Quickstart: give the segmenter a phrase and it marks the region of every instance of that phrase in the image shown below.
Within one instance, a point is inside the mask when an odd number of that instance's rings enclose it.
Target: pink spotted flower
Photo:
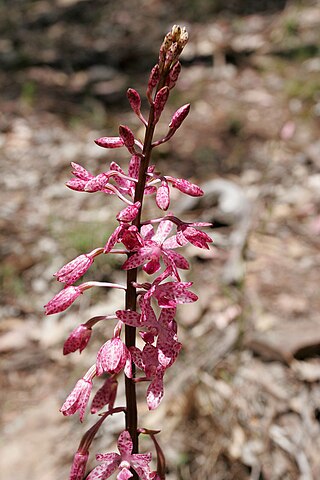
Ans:
[[[143,454],[132,454],[133,446],[131,437],[128,431],[123,431],[118,438],[118,446],[119,454],[113,453],[100,454],[96,455],[96,459],[102,463],[94,468],[88,476],[86,480],[106,480],[118,469],[117,480],[127,480],[133,476],[130,470],[132,468],[138,475],[141,480],[149,480],[151,472],[149,465],[151,461],[151,453]]]
[[[166,368],[159,361],[158,348],[150,344],[146,344],[141,352],[137,347],[131,347],[132,358],[137,367],[145,371],[146,380],[151,380],[147,390],[147,403],[149,410],[153,410],[158,407],[164,395],[163,378]]]
[[[159,224],[156,234],[152,225],[144,225],[141,230],[141,233],[144,240],[144,245],[137,250],[137,252],[130,256],[122,266],[125,271],[143,265],[143,270],[150,274],[152,274],[160,270],[161,266],[160,261],[162,259],[166,266],[171,266],[174,276],[178,279],[180,279],[177,268],[185,269],[189,269],[189,264],[183,256],[173,250],[173,248],[177,248],[181,246],[176,241],[174,247],[171,246],[170,238],[166,240],[167,237],[170,233],[174,224],[169,220],[165,220]]]
[[[118,374],[123,368],[127,377],[130,378],[132,377],[131,361],[131,354],[126,346],[118,336],[116,336],[106,342],[100,349],[97,356],[96,365],[97,371],[97,375],[101,375],[104,371],[110,374]]]

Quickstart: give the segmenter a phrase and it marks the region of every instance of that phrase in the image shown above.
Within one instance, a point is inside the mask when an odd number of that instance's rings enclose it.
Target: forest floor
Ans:
[[[75,256],[104,244],[113,229],[119,203],[109,197],[72,192],[63,185],[70,177],[70,162],[77,162],[97,174],[113,159],[126,166],[123,152],[106,152],[92,142],[101,135],[116,135],[118,124],[127,124],[142,138],[142,129],[127,105],[125,91],[130,86],[144,93],[148,69],[155,63],[159,42],[172,23],[187,23],[191,39],[182,58],[183,68],[178,87],[170,99],[163,126],[176,108],[190,101],[191,113],[173,140],[160,148],[154,159],[160,171],[201,184],[207,195],[202,201],[188,201],[176,193],[171,204],[184,220],[197,219],[213,222],[214,247],[208,253],[190,246],[184,251],[193,268],[183,278],[193,281],[199,302],[179,309],[179,330],[184,349],[166,379],[164,400],[156,412],[146,413],[143,385],[138,393],[143,427],[163,429],[159,437],[167,457],[169,480],[316,480],[320,479],[320,138],[320,2],[262,2],[266,9],[241,11],[242,2],[227,2],[223,10],[217,2],[199,1],[199,11],[192,2],[144,1],[95,2],[70,0],[0,3],[0,29],[6,34],[0,41],[0,78],[1,100],[0,123],[0,279],[1,289],[0,324],[1,448],[0,469],[4,478],[43,480],[66,480],[72,456],[86,427],[75,418],[64,418],[58,411],[70,389],[95,360],[96,351],[113,328],[98,329],[88,348],[79,356],[62,357],[62,344],[74,326],[95,315],[108,314],[121,307],[122,295],[117,293],[87,295],[65,313],[44,318],[42,307],[59,289],[51,274]],[[97,261],[87,277],[102,281],[124,281],[117,260]],[[123,428],[121,417],[114,417],[95,443],[95,452],[113,450],[117,432]]]

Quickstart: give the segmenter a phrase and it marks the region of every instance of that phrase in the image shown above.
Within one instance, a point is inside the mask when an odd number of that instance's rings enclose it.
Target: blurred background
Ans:
[[[94,422],[88,417],[82,426],[76,418],[64,418],[58,411],[70,389],[94,361],[99,345],[112,333],[112,325],[97,328],[87,351],[63,358],[62,344],[74,326],[95,315],[111,314],[123,304],[122,293],[89,292],[63,314],[44,317],[42,306],[60,289],[51,274],[78,254],[103,245],[115,226],[119,203],[103,196],[72,192],[63,185],[70,177],[70,161],[78,162],[97,175],[114,159],[124,166],[128,160],[123,150],[109,152],[94,145],[93,140],[101,135],[116,135],[119,123],[128,124],[142,139],[143,131],[126,100],[126,88],[134,87],[143,95],[163,37],[173,24],[186,25],[191,39],[182,57],[183,69],[177,88],[172,92],[159,135],[176,108],[190,101],[191,113],[172,141],[157,150],[153,159],[161,172],[202,184],[207,196],[200,201],[175,194],[171,206],[185,220],[213,221],[214,248],[209,253],[189,246],[185,252],[193,267],[183,278],[192,280],[200,301],[179,309],[180,338],[184,345],[180,358],[168,373],[164,400],[158,410],[148,414],[144,403],[145,386],[138,387],[142,427],[163,429],[159,437],[168,460],[168,480],[311,480],[320,479],[320,320],[319,271],[320,255],[320,5],[318,1],[255,0],[137,0],[112,2],[107,0],[1,0],[0,5],[0,243],[1,321],[0,325],[1,397],[1,475],[19,480],[66,480],[71,460],[82,434]],[[123,281],[118,259],[98,259],[85,278],[106,281]],[[111,451],[124,421],[118,416],[106,422],[93,447],[92,453]],[[151,448],[147,440],[142,440],[142,450]],[[120,386],[119,405],[124,392]],[[96,465],[92,454],[90,466]]]

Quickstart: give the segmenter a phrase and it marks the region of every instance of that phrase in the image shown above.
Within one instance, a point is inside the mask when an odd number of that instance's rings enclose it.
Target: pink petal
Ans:
[[[86,480],[105,480],[111,476],[111,475],[116,469],[118,467],[119,461],[114,461],[114,462],[107,464],[109,463],[104,463],[94,468],[87,477]]]
[[[118,439],[118,447],[119,451],[122,456],[126,456],[131,455],[133,447],[133,445],[131,437],[128,431],[124,430],[120,435]]]
[[[133,225],[131,225],[131,226],[123,230],[123,232],[121,236],[120,237],[121,241],[126,248],[130,251],[134,251],[138,250],[142,247],[143,243],[141,236],[137,227]]]
[[[126,351],[127,349],[119,337],[114,337],[103,345],[98,352],[96,364],[97,370],[97,375],[101,375],[104,371],[111,374],[118,373],[121,371],[125,364],[127,356]]]
[[[189,242],[196,246],[200,248],[204,248],[209,249],[209,247],[206,243],[210,243],[213,241],[209,235],[192,227],[185,227],[178,231],[177,235],[181,232],[182,237],[186,238]]]
[[[151,195],[155,193],[156,193],[157,189],[155,186],[146,186],[144,190],[144,194],[147,195]]]
[[[164,241],[163,244],[163,248],[167,249],[171,249],[180,248],[180,247],[188,244],[188,240],[185,239],[185,237],[181,243],[178,243],[176,234],[174,235]]]
[[[123,271],[124,270],[128,270],[142,265],[148,261],[151,260],[153,254],[153,250],[155,250],[151,247],[142,247],[139,251],[128,258],[122,266]]]
[[[154,241],[160,244],[162,244],[167,237],[170,233],[172,229],[174,224],[169,220],[163,220],[165,221],[161,221],[159,225],[156,233],[153,238]]]
[[[114,403],[116,395],[118,383],[116,379],[111,376],[106,379],[103,385],[96,393],[92,401],[91,408],[91,413],[93,414],[97,412],[107,405],[111,408],[113,408]]]
[[[135,311],[127,310],[119,310],[115,312],[117,317],[118,318],[124,323],[131,326],[136,327],[140,327],[141,325],[141,315]]]
[[[82,352],[87,345],[91,337],[92,329],[83,324],[81,324],[74,329],[69,336],[65,342],[63,348],[63,354],[66,355],[70,353],[74,352],[79,349],[80,353]]]
[[[92,388],[92,381],[84,380],[82,377],[76,384],[74,388],[67,398],[66,400],[60,409],[61,412],[66,416],[72,415],[78,411],[80,415],[80,420],[82,423],[87,403],[89,399]]]
[[[129,187],[131,182],[130,182],[126,179],[123,178],[119,176],[114,176],[114,179],[117,184],[118,185],[128,191]],[[110,166],[110,170],[118,172],[122,174],[126,174],[125,173],[121,167],[115,162],[111,162]]]
[[[117,453],[113,452],[111,453],[97,454],[96,456],[96,460],[100,462],[104,462],[105,464],[109,465],[115,462],[117,462],[117,464],[120,464],[121,460],[121,456]]]
[[[104,248],[104,253],[109,253],[117,242],[119,241],[119,238],[124,229],[124,227],[125,226],[122,225],[118,226],[109,238]]]
[[[149,240],[151,240],[154,235],[154,229],[152,225],[150,224],[146,224],[148,225],[142,225],[141,230],[141,234],[146,241]]]
[[[153,410],[157,408],[159,405],[163,397],[164,392],[163,385],[163,373],[161,372],[157,374],[157,375],[150,384],[147,390],[147,403],[149,410]]]
[[[117,480],[128,480],[128,479],[133,477],[133,475],[130,471],[130,470],[125,467],[126,468],[122,468],[120,472],[117,476]]]
[[[152,258],[143,268],[143,270],[150,275],[151,275],[160,270],[161,266],[160,262],[158,258]]]
[[[84,191],[85,187],[87,183],[87,180],[83,180],[78,178],[73,178],[66,182],[66,186],[71,189],[75,191]]]
[[[88,181],[89,180],[94,177],[93,176],[93,175],[83,167],[80,165],[74,162],[71,162],[71,165],[73,169],[72,174],[79,178],[80,179]]]
[[[190,266],[187,260],[180,254],[172,250],[166,250],[166,252],[167,254],[174,263],[176,267],[182,269],[186,269],[186,270],[190,268]]]
[[[142,352],[136,347],[131,347],[130,350],[132,358],[134,362],[139,369],[144,370],[144,364],[142,358]]]

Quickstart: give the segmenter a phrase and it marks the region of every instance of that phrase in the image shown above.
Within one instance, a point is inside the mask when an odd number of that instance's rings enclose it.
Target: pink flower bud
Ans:
[[[118,148],[123,146],[124,144],[124,142],[122,138],[118,137],[103,137],[96,139],[95,142],[98,146],[100,146],[104,148]]]
[[[171,177],[166,177],[168,181],[171,181],[173,186],[182,192],[195,197],[202,196],[204,193],[202,189],[198,186],[194,184],[193,184],[187,180],[183,179],[175,179]]]
[[[69,480],[83,480],[88,459],[89,455],[88,452],[84,453],[77,451],[74,457],[69,476]]]
[[[154,122],[157,123],[168,99],[169,93],[169,89],[166,85],[165,87],[161,88],[156,95],[154,102]]]
[[[91,337],[92,329],[87,327],[85,324],[81,324],[74,329],[71,333],[67,339],[64,344],[63,350],[63,354],[65,355],[74,352],[78,349],[81,353],[87,345]]]
[[[184,120],[187,116],[190,110],[190,104],[186,104],[178,109],[174,114],[169,125],[169,129],[177,130],[181,125]]]
[[[82,289],[77,286],[67,286],[48,302],[45,306],[45,311],[46,315],[49,315],[61,312],[67,309],[78,297],[82,293]]]
[[[169,74],[169,76],[167,82],[167,86],[171,89],[174,87],[177,81],[181,71],[181,66],[180,62],[176,62]]]
[[[150,75],[148,83],[148,87],[147,94],[148,96],[151,95],[153,90],[158,83],[160,79],[160,71],[159,66],[157,63],[152,69]]]
[[[72,415],[78,411],[80,416],[80,420],[82,423],[87,404],[91,393],[92,387],[92,379],[87,379],[81,378],[76,384],[74,388],[60,409],[60,411],[63,415],[68,416]]]
[[[163,180],[161,183],[161,185],[157,190],[156,198],[156,202],[158,207],[163,210],[167,210],[170,204],[170,193],[167,181]]]
[[[71,261],[65,265],[59,270],[54,274],[58,281],[66,284],[66,286],[72,285],[75,282],[86,272],[93,263],[93,259],[90,255],[82,254]]]
[[[139,212],[139,211],[141,204],[140,202],[137,202],[132,205],[130,205],[118,213],[117,217],[116,217],[118,221],[123,222],[130,222],[136,218]]]
[[[119,128],[119,133],[124,145],[130,150],[134,147],[134,135],[130,128],[124,125],[120,125]]]
[[[138,115],[140,114],[141,101],[139,93],[134,89],[130,88],[127,91],[127,96],[131,107],[134,112]]]

